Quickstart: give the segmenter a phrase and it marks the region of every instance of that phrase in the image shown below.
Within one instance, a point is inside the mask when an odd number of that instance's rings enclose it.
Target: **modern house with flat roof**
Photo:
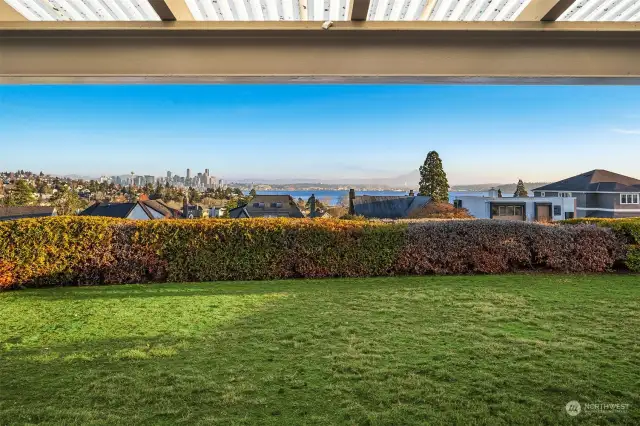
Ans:
[[[576,217],[624,218],[640,216],[640,180],[608,171],[597,169],[534,189],[534,197],[572,197],[576,199]]]
[[[571,197],[498,197],[497,191],[493,190],[486,196],[456,196],[454,200],[454,206],[467,209],[472,216],[479,219],[491,219],[525,221],[536,221],[545,222],[569,219],[575,217],[575,198]]]

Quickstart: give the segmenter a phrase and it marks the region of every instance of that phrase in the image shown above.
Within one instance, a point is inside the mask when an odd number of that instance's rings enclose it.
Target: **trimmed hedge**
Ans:
[[[484,220],[464,221],[442,221],[412,224],[316,219],[171,220],[139,221],[89,217],[56,217],[0,222],[0,287],[64,285],[88,285],[125,283],[276,279],[288,278],[381,276],[399,274],[499,273],[512,271],[545,270],[567,272],[599,272],[609,270],[620,255],[619,244],[610,230],[591,226],[560,227],[535,224]]]
[[[608,228],[612,230],[621,244],[625,246],[623,261],[627,269],[632,272],[640,272],[640,218],[615,219],[597,218],[583,218],[579,219],[574,219],[563,221],[564,224],[573,225],[595,225],[602,228]]]
[[[424,222],[410,225],[406,244],[403,248],[396,270],[406,273],[424,274],[431,273],[445,274],[450,273],[498,273],[533,270],[545,270],[567,272],[601,272],[609,270],[620,255],[621,249],[613,234],[594,227],[585,226],[573,227],[564,227],[512,221],[485,220],[465,221],[452,221]]]

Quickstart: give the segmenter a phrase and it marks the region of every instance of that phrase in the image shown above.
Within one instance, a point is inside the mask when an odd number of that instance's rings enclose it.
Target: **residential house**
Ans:
[[[47,206],[9,206],[5,207],[0,207],[0,221],[6,221],[27,218],[34,218],[56,216],[57,214],[55,207]]]
[[[247,205],[238,207],[234,209],[229,210],[229,217],[234,219],[241,218],[253,218],[257,217],[270,218],[279,217],[302,218],[306,217],[300,209],[293,198],[289,195],[255,195]]]
[[[535,197],[572,197],[576,199],[576,217],[588,217],[619,218],[640,216],[640,180],[604,170],[593,170],[588,172],[537,188],[533,189]]]
[[[491,219],[525,221],[534,221],[547,222],[573,218],[575,214],[575,198],[554,196],[555,197],[499,197],[497,191],[492,189],[487,196],[466,195],[454,197],[454,206],[467,209],[472,216],[479,219]]]
[[[80,213],[81,216],[97,216],[144,220],[176,218],[182,217],[181,212],[168,206],[161,200],[143,200],[143,201],[124,203],[103,203],[97,202]]]
[[[366,195],[356,196],[355,191],[351,189],[349,195],[349,213],[366,217],[366,218],[393,219],[408,218],[410,213],[425,206],[430,201],[430,197],[424,196],[415,196],[411,190],[408,195],[396,196],[376,196]]]

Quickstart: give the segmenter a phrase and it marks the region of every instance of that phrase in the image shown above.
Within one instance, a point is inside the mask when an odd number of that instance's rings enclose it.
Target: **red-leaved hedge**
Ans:
[[[583,226],[577,227],[567,227],[510,221],[486,220],[463,221],[457,220],[416,223],[409,225],[407,239],[401,251],[395,270],[407,274],[428,274],[497,273],[534,270],[545,270],[567,272],[600,272],[609,270],[621,255],[621,247],[613,234],[594,227]]]
[[[544,270],[566,272],[599,272],[609,270],[620,256],[620,245],[611,230],[592,226],[557,226],[484,220],[464,221],[444,221],[410,224],[318,219],[263,219],[225,220],[220,219],[135,221],[89,217],[58,217],[0,222],[0,288],[12,288],[20,286],[83,285],[126,283],[272,279],[287,278],[382,276],[400,274],[497,273],[515,271]]]
[[[624,245],[625,249],[625,253],[623,261],[626,268],[632,272],[640,272],[640,218],[634,218],[609,219],[603,218],[586,218],[566,220],[563,224],[572,225],[584,226],[588,225],[611,229],[620,243]]]

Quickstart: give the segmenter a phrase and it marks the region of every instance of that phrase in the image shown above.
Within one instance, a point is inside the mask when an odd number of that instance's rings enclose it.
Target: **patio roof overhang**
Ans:
[[[71,0],[0,0],[0,83],[219,82],[364,82],[604,84],[638,84],[640,80],[640,23],[626,21],[640,15],[640,0],[499,0],[494,10],[488,10],[485,0],[323,0],[331,26],[322,21],[309,21],[310,13],[303,10],[318,6],[310,0],[224,0],[229,9],[209,9],[201,5],[212,0],[123,0],[117,4],[130,3],[131,10],[123,8],[112,16],[103,11],[70,9]],[[204,20],[206,11],[218,13],[217,18],[263,14],[262,19],[284,16],[284,21]],[[31,5],[40,2],[52,2],[59,6],[54,14],[53,9],[31,10],[9,7],[21,2]],[[115,20],[126,13],[130,16],[143,16],[144,20]],[[29,13],[38,13],[38,21],[25,19]],[[74,0],[93,5],[96,0]],[[251,9],[256,1],[265,8]],[[70,20],[47,22],[45,18]],[[475,21],[465,21],[470,15]]]

